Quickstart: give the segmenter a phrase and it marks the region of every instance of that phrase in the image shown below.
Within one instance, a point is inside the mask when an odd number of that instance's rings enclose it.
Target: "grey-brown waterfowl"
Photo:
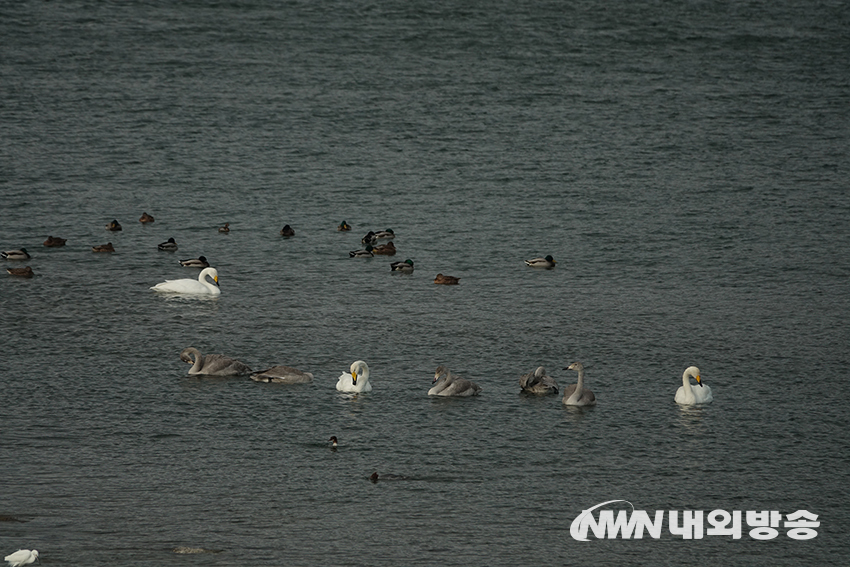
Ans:
[[[230,232],[229,223],[225,223],[224,226],[218,228],[218,232],[223,233],[228,233]]]
[[[376,255],[395,255],[397,251],[392,240],[386,244],[374,246],[372,252]]]
[[[154,217],[145,212],[144,211],[139,220],[139,222],[144,223],[142,224],[148,223],[152,223],[155,221]]]
[[[442,273],[438,273],[434,281],[435,284],[448,285],[459,285],[459,277],[444,275]]]
[[[565,369],[577,371],[578,375],[577,383],[566,387],[562,401],[564,405],[577,406],[591,406],[596,405],[596,398],[592,391],[584,387],[584,368],[581,362],[575,362]]]
[[[62,238],[52,236],[48,236],[48,238],[42,243],[46,247],[59,247],[64,246],[67,240]]]
[[[542,395],[557,394],[559,390],[555,380],[547,374],[543,366],[539,366],[534,371],[522,375],[519,380],[519,384],[522,392],[535,395]]]
[[[103,245],[97,245],[92,247],[92,251],[95,252],[114,252],[115,250],[111,242],[108,243]]]
[[[252,372],[250,367],[241,362],[226,356],[219,354],[202,355],[199,350],[193,347],[186,347],[180,354],[181,360],[192,365],[188,373],[191,375],[204,375],[227,376],[246,375]]]
[[[6,271],[11,275],[21,277],[25,277],[29,278],[34,276],[34,272],[30,266],[27,266],[23,268],[6,268]]]

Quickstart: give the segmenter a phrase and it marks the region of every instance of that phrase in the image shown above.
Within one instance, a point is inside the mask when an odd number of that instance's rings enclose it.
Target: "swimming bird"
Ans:
[[[360,258],[373,257],[373,247],[369,244],[365,249],[353,251],[349,252],[350,257]]]
[[[153,223],[155,219],[154,218],[154,217],[145,212],[144,211],[139,220],[139,222],[144,223]]]
[[[455,285],[459,284],[459,277],[449,276],[440,273],[435,277],[434,284],[451,285]]]
[[[122,229],[121,225],[118,222],[118,221],[114,219],[114,220],[109,223],[106,225],[106,229],[112,231],[121,231]]]
[[[372,483],[376,483],[380,480],[390,481],[401,480],[410,480],[406,476],[394,474],[383,474],[379,476],[377,472],[373,472],[369,479]]]
[[[177,250],[178,246],[175,241],[173,237],[164,242],[159,244],[158,249],[162,251],[170,251],[172,252]]]
[[[246,375],[252,372],[251,368],[243,363],[229,357],[219,354],[202,355],[199,350],[193,347],[187,347],[180,354],[180,359],[185,362],[193,365],[188,373],[191,375],[208,375],[225,376]]]
[[[374,232],[373,231],[369,231],[361,240],[362,245],[363,244],[375,244],[377,239]]]
[[[395,237],[393,229],[388,229],[374,233],[375,239],[391,239]]]
[[[1,257],[7,260],[26,260],[31,258],[31,257],[25,248],[21,248],[17,250],[11,250],[0,252],[0,257]]]
[[[550,254],[545,257],[539,257],[528,260],[525,260],[526,265],[531,267],[540,268],[551,268],[555,266],[556,262]]]
[[[575,406],[591,406],[596,405],[596,398],[592,391],[583,387],[584,381],[584,368],[581,362],[575,362],[565,369],[578,371],[578,377],[577,384],[572,384],[565,389],[563,400],[563,404]]]
[[[280,234],[282,236],[286,237],[290,237],[295,235],[295,231],[294,230],[291,226],[287,224],[281,229]]]
[[[293,384],[307,383],[312,382],[314,377],[312,373],[306,372],[287,366],[275,366],[265,370],[259,371],[251,375],[251,379],[258,382]]]
[[[63,239],[58,237],[48,236],[47,240],[44,241],[43,245],[46,247],[60,247],[65,245],[67,239]]]
[[[373,248],[373,254],[380,255],[395,255],[397,251],[392,240],[386,244],[378,245]]]
[[[349,231],[351,230],[351,226],[344,220],[337,226],[337,231]]]
[[[205,256],[200,256],[196,259],[188,259],[179,261],[180,265],[185,267],[196,268],[202,268],[209,267],[209,264]]]
[[[713,401],[713,395],[710,387],[703,384],[700,374],[700,370],[694,366],[690,366],[683,372],[683,385],[679,387],[675,395],[675,402],[682,405],[690,405],[706,403]],[[700,388],[692,388],[689,378],[694,377]]]
[[[225,223],[224,226],[218,228],[218,232],[223,233],[229,233],[230,231],[229,227],[229,223]]]
[[[4,560],[8,562],[10,567],[20,567],[32,563],[38,559],[39,554],[37,550],[21,549],[13,553],[4,557]]]
[[[343,372],[339,378],[336,387],[337,390],[343,392],[368,392],[372,390],[372,386],[369,380],[370,372],[367,364],[361,360],[353,362],[350,366],[350,372]]]
[[[407,259],[403,262],[395,262],[390,264],[391,268],[391,271],[411,274],[414,270],[414,263],[411,259]]]
[[[92,247],[92,251],[95,252],[114,252],[115,250],[111,242],[108,243],[104,245],[97,245]]]
[[[331,436],[328,441],[332,444],[331,445],[332,449],[336,449],[338,445],[338,440],[336,436]]]
[[[168,280],[151,287],[152,290],[159,292],[202,295],[219,295],[221,293],[218,282],[218,274],[216,269],[211,267],[207,267],[200,272],[197,280],[193,279],[188,279]],[[207,282],[206,277],[212,278],[214,283]]]
[[[461,378],[452,373],[445,365],[441,365],[436,369],[431,389],[428,391],[428,395],[433,395],[447,397],[467,397],[477,395],[481,392],[481,387],[474,383],[466,379]]]
[[[555,380],[547,374],[543,366],[539,366],[535,370],[520,377],[519,382],[522,392],[537,395],[542,395],[557,394],[559,390]]]
[[[27,266],[23,268],[6,268],[6,271],[11,275],[22,277],[33,277],[34,273],[30,266]]]

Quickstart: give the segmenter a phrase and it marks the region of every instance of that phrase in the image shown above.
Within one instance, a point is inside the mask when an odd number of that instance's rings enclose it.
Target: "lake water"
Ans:
[[[832,565],[845,565],[850,547],[848,420],[850,193],[847,189],[850,139],[850,10],[845,2],[396,2],[26,2],[0,5],[0,250],[27,248],[35,278],[1,277],[0,552],[36,547],[44,565]],[[781,525],[772,541],[722,535],[687,540],[666,530],[657,538],[576,541],[569,528],[582,511],[609,500],[628,500],[637,510],[770,511],[818,514],[817,538],[798,542]],[[178,354],[186,346],[236,357],[256,369],[283,363],[314,373],[313,384],[290,386],[233,378],[190,378]],[[563,388],[577,377],[565,366],[582,360],[599,405],[588,409],[566,408],[558,397],[520,396],[518,376],[543,364]],[[198,275],[176,261],[204,254],[218,270],[223,294],[214,300],[162,297],[148,288],[164,280]],[[482,386],[480,397],[437,400],[426,393],[440,363]],[[697,364],[715,402],[689,409],[673,403],[683,370]],[[349,259],[368,230],[394,229],[397,256]],[[336,378],[358,358],[369,362],[373,392],[352,396],[335,391]],[[550,253],[559,262],[553,270],[528,269],[522,260]],[[390,261],[415,260],[412,275],[391,274]],[[461,277],[459,286],[433,285],[437,272]],[[407,480],[368,482],[375,471],[407,476]],[[41,246],[48,234],[69,239],[62,249]],[[175,254],[156,250],[170,236],[180,245]],[[116,252],[94,255],[90,247],[108,242]],[[175,554],[180,545],[217,553]],[[145,210],[157,219],[147,226],[136,221]],[[297,230],[288,240],[278,234],[285,223]],[[335,231],[342,219],[354,226],[350,233]],[[104,230],[116,218],[124,231]]]

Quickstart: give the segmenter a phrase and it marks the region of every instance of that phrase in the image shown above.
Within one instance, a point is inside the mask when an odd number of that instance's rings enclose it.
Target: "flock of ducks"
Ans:
[[[149,288],[155,291],[176,294],[207,295],[220,295],[217,270],[212,267],[205,256],[178,261],[184,267],[201,269],[197,279],[167,280]],[[395,236],[394,230],[388,229],[375,232],[370,230],[361,240],[365,248],[348,252],[349,256],[355,258],[369,258],[379,255],[393,256],[398,252],[392,240]],[[525,264],[530,267],[550,269],[556,266],[556,262],[551,255],[525,260]],[[25,261],[32,257],[24,247],[16,250],[9,250],[0,252],[2,259],[13,261]],[[391,262],[390,267],[391,271],[406,274],[412,274],[416,266],[411,258],[400,262]],[[438,273],[433,281],[436,285],[458,285],[461,278]],[[27,266],[23,268],[9,267],[6,271],[11,275],[22,277],[31,277],[35,275],[31,267]],[[158,251],[175,252],[180,248],[173,237],[158,245]],[[46,247],[63,247],[68,240],[50,235],[42,244]],[[96,253],[116,252],[113,243],[94,245],[91,250]],[[287,223],[280,231],[280,235],[287,238],[295,236],[295,230]],[[105,225],[108,231],[122,231],[123,228],[116,218]],[[143,224],[155,223],[154,217],[144,211],[138,221]],[[351,225],[344,220],[337,227],[337,231],[352,231]],[[230,233],[229,223],[226,223],[217,230],[224,234]],[[379,240],[388,240],[383,244],[379,244]]]
[[[276,366],[255,372],[247,365],[235,359],[219,354],[204,355],[195,347],[187,347],[180,354],[181,360],[192,365],[188,373],[195,376],[239,376],[250,375],[251,379],[258,382],[289,384],[301,384],[313,382],[314,375],[288,366]],[[435,372],[428,395],[446,397],[468,397],[477,395],[483,390],[480,386],[451,372],[447,366],[439,365]],[[683,384],[675,394],[675,402],[681,405],[689,405],[709,403],[713,400],[711,388],[703,383],[699,369],[692,365],[683,372]],[[364,360],[358,360],[350,364],[349,370],[339,376],[335,390],[347,393],[363,393],[372,391],[369,366]],[[568,386],[562,395],[562,404],[569,406],[593,406],[597,404],[595,394],[585,386],[585,370],[582,362],[575,362],[563,369],[577,372],[577,382]],[[521,375],[519,381],[521,393],[538,396],[555,395],[559,393],[559,388],[555,380],[548,374],[542,365],[531,372]],[[690,378],[694,378],[699,389],[691,385]]]

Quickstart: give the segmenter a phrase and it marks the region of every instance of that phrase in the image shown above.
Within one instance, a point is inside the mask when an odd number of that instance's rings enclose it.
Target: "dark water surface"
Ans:
[[[0,4],[0,249],[27,248],[35,278],[0,277],[0,398],[0,516],[21,521],[0,521],[0,552],[36,547],[44,565],[844,565],[848,551],[848,340],[850,81],[850,10],[845,2],[354,2],[9,2]],[[575,541],[569,527],[583,509],[618,498],[645,510],[811,511],[821,522],[816,539],[756,541],[748,534],[685,540],[664,530],[661,539]],[[310,385],[258,384],[244,378],[191,378],[177,356],[186,345],[235,357],[258,369],[284,363],[316,374]],[[520,397],[518,375],[543,364],[564,388],[576,378],[562,367],[582,360],[599,405],[586,410],[564,407],[559,398]],[[222,295],[214,300],[161,297],[148,289],[157,282],[197,275],[176,261],[204,254],[219,271]],[[426,396],[434,370],[440,363],[483,386],[477,399],[436,399]],[[698,365],[716,400],[702,407],[681,408],[672,399],[688,365]],[[358,358],[369,362],[374,391],[354,397],[335,392],[336,377]],[[350,259],[366,230],[394,229],[397,256]],[[550,253],[559,263],[554,270],[527,269],[522,260]],[[388,263],[410,258],[417,264],[411,276],[391,274]],[[407,481],[369,483],[374,471],[404,475]],[[437,272],[461,277],[459,286],[434,286]],[[41,246],[48,234],[69,239],[62,249]],[[174,554],[179,545],[219,552],[197,555]],[[181,248],[161,253],[155,246],[172,236]],[[115,254],[92,254],[90,247],[111,241]],[[116,234],[103,228],[114,217],[125,227]],[[295,238],[278,236],[284,223],[296,228]],[[157,218],[150,226],[136,221],[144,210]],[[344,218],[355,227],[349,234],[334,230]]]

